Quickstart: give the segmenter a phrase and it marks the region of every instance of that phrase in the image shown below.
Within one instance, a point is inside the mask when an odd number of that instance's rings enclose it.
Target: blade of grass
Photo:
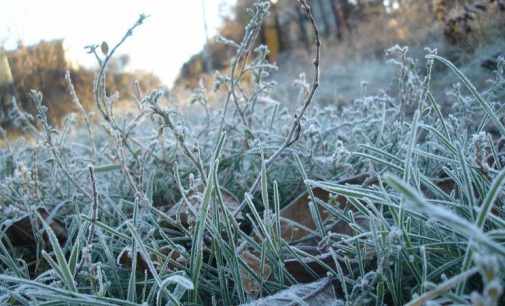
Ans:
[[[62,250],[58,240],[54,232],[51,228],[45,221],[40,214],[36,213],[39,220],[42,224],[47,235],[52,248],[55,255],[58,269],[62,272],[62,281],[67,289],[74,292],[77,292],[76,283],[73,274]]]
[[[440,56],[436,55],[427,55],[426,58],[429,59],[434,59],[442,63],[447,66],[451,70],[452,70],[474,97],[485,112],[487,116],[489,116],[497,127],[501,135],[505,137],[505,127],[500,120],[496,114],[496,113],[485,99],[481,95],[476,88],[466,76],[453,64],[448,60]]]

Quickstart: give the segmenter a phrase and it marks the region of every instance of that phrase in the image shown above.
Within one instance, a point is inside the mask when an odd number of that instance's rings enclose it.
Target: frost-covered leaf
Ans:
[[[344,302],[338,299],[335,293],[333,281],[329,278],[322,278],[320,281],[308,284],[300,285],[296,285],[282,291],[274,295],[264,298],[255,301],[247,304],[243,304],[243,306],[279,306],[296,305],[335,306],[339,306],[344,305]]]

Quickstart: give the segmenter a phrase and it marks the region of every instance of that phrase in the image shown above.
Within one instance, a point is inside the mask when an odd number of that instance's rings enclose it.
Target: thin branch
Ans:
[[[313,64],[314,66],[314,76],[310,91],[306,97],[302,108],[299,113],[294,116],[294,120],[292,124],[289,132],[283,143],[271,157],[265,161],[266,168],[269,169],[274,161],[288,148],[292,145],[299,139],[301,132],[301,121],[304,115],[311,103],[320,84],[320,59],[321,53],[320,51],[321,47],[320,36],[318,28],[310,6],[306,0],[298,0],[299,4],[305,12],[314,30],[315,38],[315,52]],[[258,175],[254,183],[247,193],[254,194],[258,187],[261,179],[261,174]],[[246,201],[244,199],[239,207],[234,211],[233,215],[236,217],[246,205]]]
[[[151,110],[162,118],[164,123],[172,132],[177,142],[182,148],[186,157],[188,157],[197,169],[201,177],[203,183],[207,186],[206,174],[205,170],[199,160],[191,151],[186,144],[184,139],[184,135],[177,131],[177,129],[174,124],[172,120],[167,112],[162,110],[155,102],[151,106]]]
[[[113,128],[118,129],[112,118],[112,114],[108,114],[104,108],[103,102],[102,100],[106,98],[105,81],[106,69],[110,61],[117,50],[126,40],[126,39],[132,35],[134,30],[142,24],[148,16],[141,14],[139,18],[135,24],[126,32],[122,38],[112,49],[106,56],[104,60],[102,61],[99,60],[100,68],[99,72],[97,76],[95,87],[95,100],[98,108],[100,112],[104,118]],[[91,48],[90,52],[95,54],[98,60],[99,58],[97,54],[95,48]]]
[[[68,179],[74,186],[78,190],[84,195],[91,200],[91,196],[72,175],[70,171],[61,159],[60,154],[57,149],[54,143],[52,135],[53,131],[52,127],[49,125],[47,117],[47,108],[43,105],[42,101],[43,97],[41,92],[36,91],[32,90],[30,93],[31,98],[35,104],[37,112],[37,116],[41,123],[45,134],[46,141],[52,154],[54,159],[59,167],[63,172]]]
[[[97,159],[97,154],[94,134],[90,116],[81,103],[71,79],[70,72],[68,69],[65,73],[65,81],[66,81],[69,93],[72,99],[72,102],[79,111],[83,117],[85,121],[86,126],[90,140],[90,143],[92,151],[93,160],[96,161]]]

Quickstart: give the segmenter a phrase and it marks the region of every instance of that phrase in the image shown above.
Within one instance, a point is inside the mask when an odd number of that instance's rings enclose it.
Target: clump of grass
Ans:
[[[108,96],[104,81],[108,62],[116,50],[146,19],[143,15],[112,50],[89,48],[100,64],[94,94],[103,125],[74,131],[72,120],[61,130],[54,129],[48,122],[42,95],[34,90],[31,95],[37,111],[37,127],[32,128],[34,143],[6,140],[7,146],[0,153],[0,206],[2,210],[0,238],[0,305],[172,305],[189,304],[212,305],[238,305],[271,296],[282,305],[336,297],[344,305],[421,305],[426,304],[501,305],[505,255],[503,189],[505,182],[502,111],[499,101],[505,87],[502,62],[490,87],[480,91],[452,64],[429,49],[424,70],[408,55],[408,48],[395,47],[389,51],[399,72],[392,94],[362,95],[343,107],[310,108],[319,83],[319,42],[315,25],[315,62],[312,83],[296,80],[301,89],[295,115],[282,103],[271,98],[276,86],[268,76],[275,67],[267,62],[268,49],[254,45],[262,20],[268,13],[270,1],[259,0],[251,10],[251,21],[241,42],[226,41],[237,49],[230,75],[216,78],[216,86],[228,89],[221,108],[207,108],[203,87],[195,95],[205,112],[181,113],[163,99],[167,94],[161,89],[145,95],[137,86],[138,115],[118,118],[113,111],[115,96]],[[294,241],[282,234],[286,218],[281,209],[303,191],[307,191],[306,216],[314,225],[303,238]],[[462,104],[444,105],[435,100],[431,86],[433,65],[446,65],[462,82],[448,93]],[[309,3],[299,1],[314,25]],[[317,281],[305,287],[299,283]]]

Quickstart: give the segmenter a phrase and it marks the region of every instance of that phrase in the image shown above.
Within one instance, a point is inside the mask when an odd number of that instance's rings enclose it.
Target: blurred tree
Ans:
[[[6,55],[2,49],[0,49],[0,127],[6,128],[9,122],[9,118],[8,114],[12,106],[12,100],[16,95],[15,89],[14,82],[9,64],[8,59]]]
[[[412,0],[310,0],[312,8],[322,36],[329,45],[333,39],[337,42],[346,42],[346,46],[353,50],[352,54],[382,57],[384,50],[397,43],[408,43],[413,44],[423,41],[428,34],[437,31],[438,27],[431,27],[431,21],[438,20],[445,32],[445,39],[451,43],[465,40],[474,25],[484,20],[470,22],[483,10],[492,11],[487,8],[491,5],[505,8],[505,0],[430,0],[426,1]],[[271,51],[270,59],[275,62],[281,53],[291,50],[300,49],[310,50],[313,33],[305,14],[300,8],[296,0],[272,0],[271,14],[265,21],[258,43],[266,44]],[[254,5],[255,0],[237,0],[236,6],[232,10],[232,14],[226,18],[220,31],[222,36],[235,41],[240,41],[243,34],[243,26],[247,24],[250,18],[248,8]],[[229,48],[210,41],[206,47],[217,70],[226,68],[231,53]],[[181,79],[194,79],[189,83],[198,85],[199,74],[209,69],[202,69],[202,54],[193,57],[183,68],[180,75]],[[459,10],[462,15],[454,14]]]
[[[93,86],[95,71],[81,67],[70,67],[67,62],[62,39],[53,41],[43,41],[36,45],[26,46],[20,43],[17,49],[6,53],[10,66],[12,81],[8,88],[16,93],[17,100],[19,107],[28,112],[34,114],[35,110],[29,94],[30,89],[40,90],[44,96],[44,101],[48,108],[49,119],[53,125],[59,125],[66,114],[75,111],[67,91],[67,86],[65,82],[65,70],[70,70],[72,79],[77,93],[84,107],[88,110],[94,109]],[[126,100],[131,98],[130,94],[133,81],[138,80],[148,90],[158,88],[162,84],[157,77],[149,73],[139,72],[131,73],[125,72],[130,60],[126,54],[112,59],[108,70],[107,87],[111,92],[118,92],[121,99]]]
[[[264,26],[261,34],[263,42],[269,47],[270,53],[269,57],[272,62],[276,61],[279,53],[284,48],[282,39],[281,35],[282,31],[280,27],[279,18],[278,12],[276,4],[272,4],[271,13],[266,19]]]

